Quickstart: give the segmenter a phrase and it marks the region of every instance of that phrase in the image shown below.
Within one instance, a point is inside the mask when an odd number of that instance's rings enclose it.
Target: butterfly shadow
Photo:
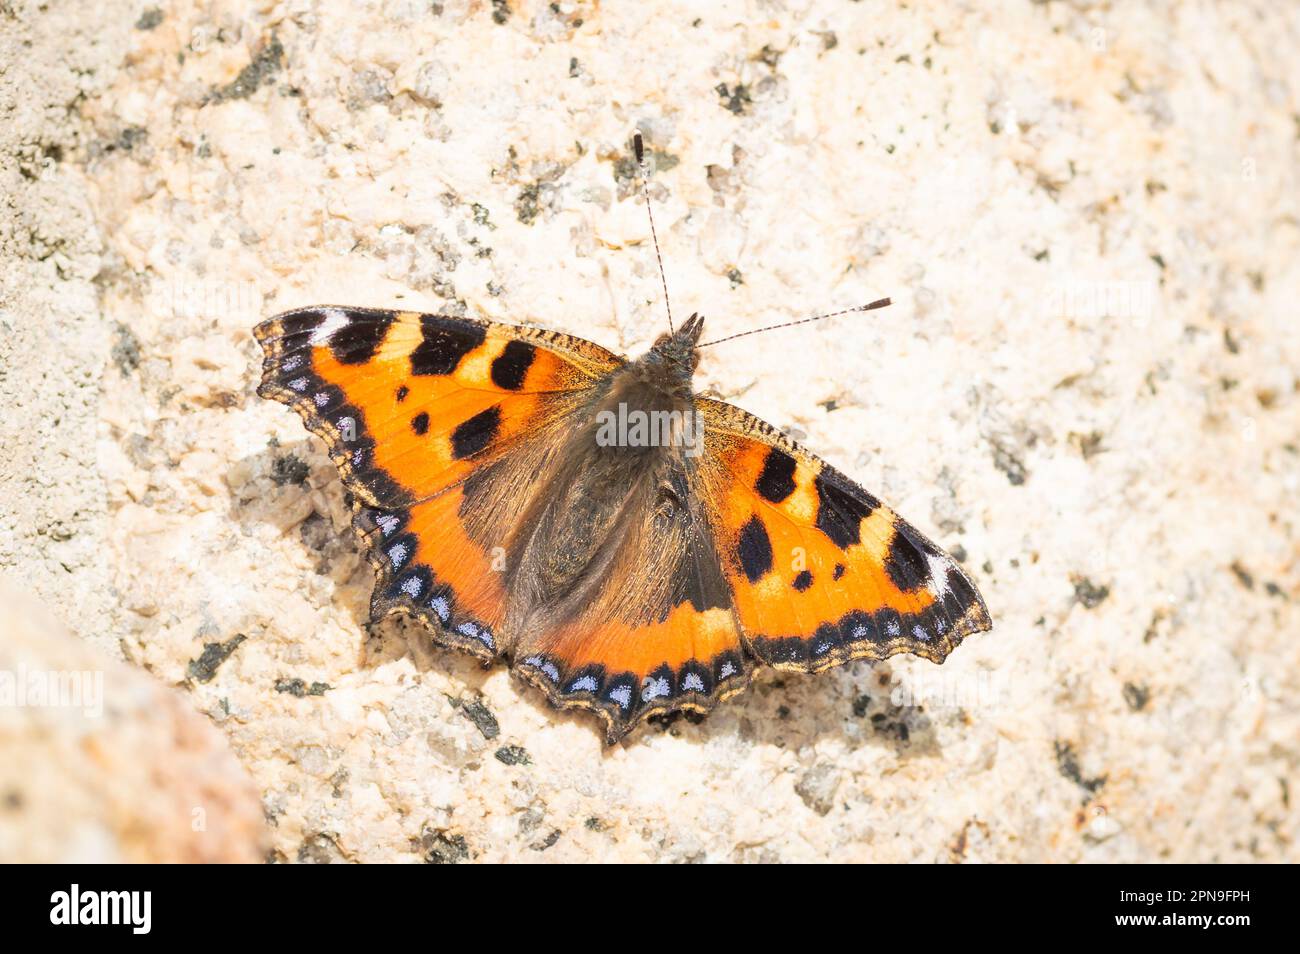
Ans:
[[[942,752],[932,720],[922,706],[896,705],[904,681],[885,663],[869,663],[864,660],[816,676],[759,669],[748,691],[721,704],[707,719],[679,712],[662,719],[653,719],[644,732],[659,732],[702,744],[716,737],[731,735],[748,744],[762,744],[795,750],[837,738],[851,750],[873,745],[891,751],[899,760],[940,757]]]
[[[271,443],[267,448],[237,461],[235,472],[246,476],[244,480],[230,480],[231,515],[246,530],[261,522],[277,528],[288,538],[296,537],[315,573],[333,582],[332,600],[352,617],[363,637],[358,644],[358,664],[369,669],[409,656],[419,671],[442,670],[471,694],[480,690],[490,670],[468,655],[437,646],[419,622],[395,616],[371,622],[370,597],[374,578],[360,539],[352,528],[352,512],[327,453],[314,441],[306,439],[291,444]],[[286,527],[286,515],[302,518]]]
[[[393,615],[376,621],[361,623],[365,639],[359,650],[358,665],[364,669],[374,668],[408,657],[419,673],[438,672],[447,677],[452,685],[459,687],[458,698],[477,699],[482,696],[485,682],[492,673],[494,667],[460,651],[438,645],[433,639],[427,627],[416,619]]]
[[[901,691],[906,698],[906,684],[884,664],[858,663],[820,675],[783,673],[768,669],[758,669],[749,690],[724,702],[706,716],[684,710],[650,718],[621,742],[628,747],[663,734],[694,746],[732,742],[746,746],[767,745],[796,751],[830,739],[839,739],[851,750],[873,745],[891,751],[898,760],[942,757],[942,752],[932,720],[922,706],[899,705],[895,701]],[[539,694],[520,684],[521,694],[552,720],[572,718],[591,725],[591,717],[586,713],[556,710]],[[611,747],[606,754],[613,754],[618,747]]]

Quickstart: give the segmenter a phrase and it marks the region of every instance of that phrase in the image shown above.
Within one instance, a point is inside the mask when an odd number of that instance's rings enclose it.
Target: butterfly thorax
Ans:
[[[703,326],[703,317],[695,313],[675,332],[660,336],[648,352],[629,366],[630,370],[640,375],[648,385],[690,400],[690,383],[699,361],[697,345]]]

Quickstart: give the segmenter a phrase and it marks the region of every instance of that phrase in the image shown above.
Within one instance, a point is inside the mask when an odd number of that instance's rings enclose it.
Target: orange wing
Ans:
[[[761,661],[780,669],[816,672],[858,658],[882,659],[900,652],[912,652],[939,664],[965,636],[991,628],[989,614],[979,593],[954,560],[886,506],[830,466],[793,443],[769,425],[731,405],[705,399],[697,402],[705,423],[705,452],[700,461],[699,484],[748,648]]]
[[[558,442],[548,440],[602,377],[623,364],[623,360],[591,342],[558,333],[447,316],[358,308],[326,306],[289,311],[263,323],[254,331],[266,354],[259,395],[291,405],[326,444],[354,501],[354,523],[363,534],[377,577],[372,603],[372,618],[399,611],[423,618],[451,644],[489,659],[499,651],[493,631],[502,621],[505,597],[497,556],[505,534],[526,506],[532,477]],[[509,454],[515,493],[466,507],[475,474]]]
[[[584,596],[582,610],[526,634],[516,652],[516,672],[545,691],[555,705],[593,710],[605,720],[608,742],[615,742],[647,718],[680,710],[704,714],[748,685],[754,665],[744,647],[706,520],[689,494],[686,471],[674,467],[659,486],[651,482],[628,513],[638,515],[610,536],[617,543],[606,570]]]

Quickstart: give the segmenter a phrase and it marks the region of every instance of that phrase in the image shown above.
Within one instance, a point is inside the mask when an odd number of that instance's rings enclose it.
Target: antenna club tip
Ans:
[[[638,163],[644,162],[644,151],[642,134],[637,130],[633,137],[633,143],[636,159]]]

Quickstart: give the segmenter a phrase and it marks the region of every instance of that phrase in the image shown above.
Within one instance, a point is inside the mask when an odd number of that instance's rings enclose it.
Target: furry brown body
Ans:
[[[632,418],[686,420],[694,412],[691,378],[698,361],[696,347],[703,321],[694,315],[676,334],[662,336],[648,353],[611,374],[606,383],[591,394],[588,403],[571,415],[570,432],[546,471],[536,475],[534,498],[520,522],[521,531],[506,548],[509,601],[501,636],[504,647],[515,648],[526,634],[575,621],[609,590],[621,557],[655,537],[686,543],[693,556],[702,537],[707,544],[707,524],[688,507],[693,476],[687,434],[677,429],[668,441],[631,443],[626,440],[601,441],[602,421]],[[655,606],[660,620],[675,603],[661,593],[643,594],[633,586],[616,601],[633,621],[646,618],[645,606]],[[718,561],[707,546],[699,548],[713,565],[709,576],[712,605],[728,606]]]

